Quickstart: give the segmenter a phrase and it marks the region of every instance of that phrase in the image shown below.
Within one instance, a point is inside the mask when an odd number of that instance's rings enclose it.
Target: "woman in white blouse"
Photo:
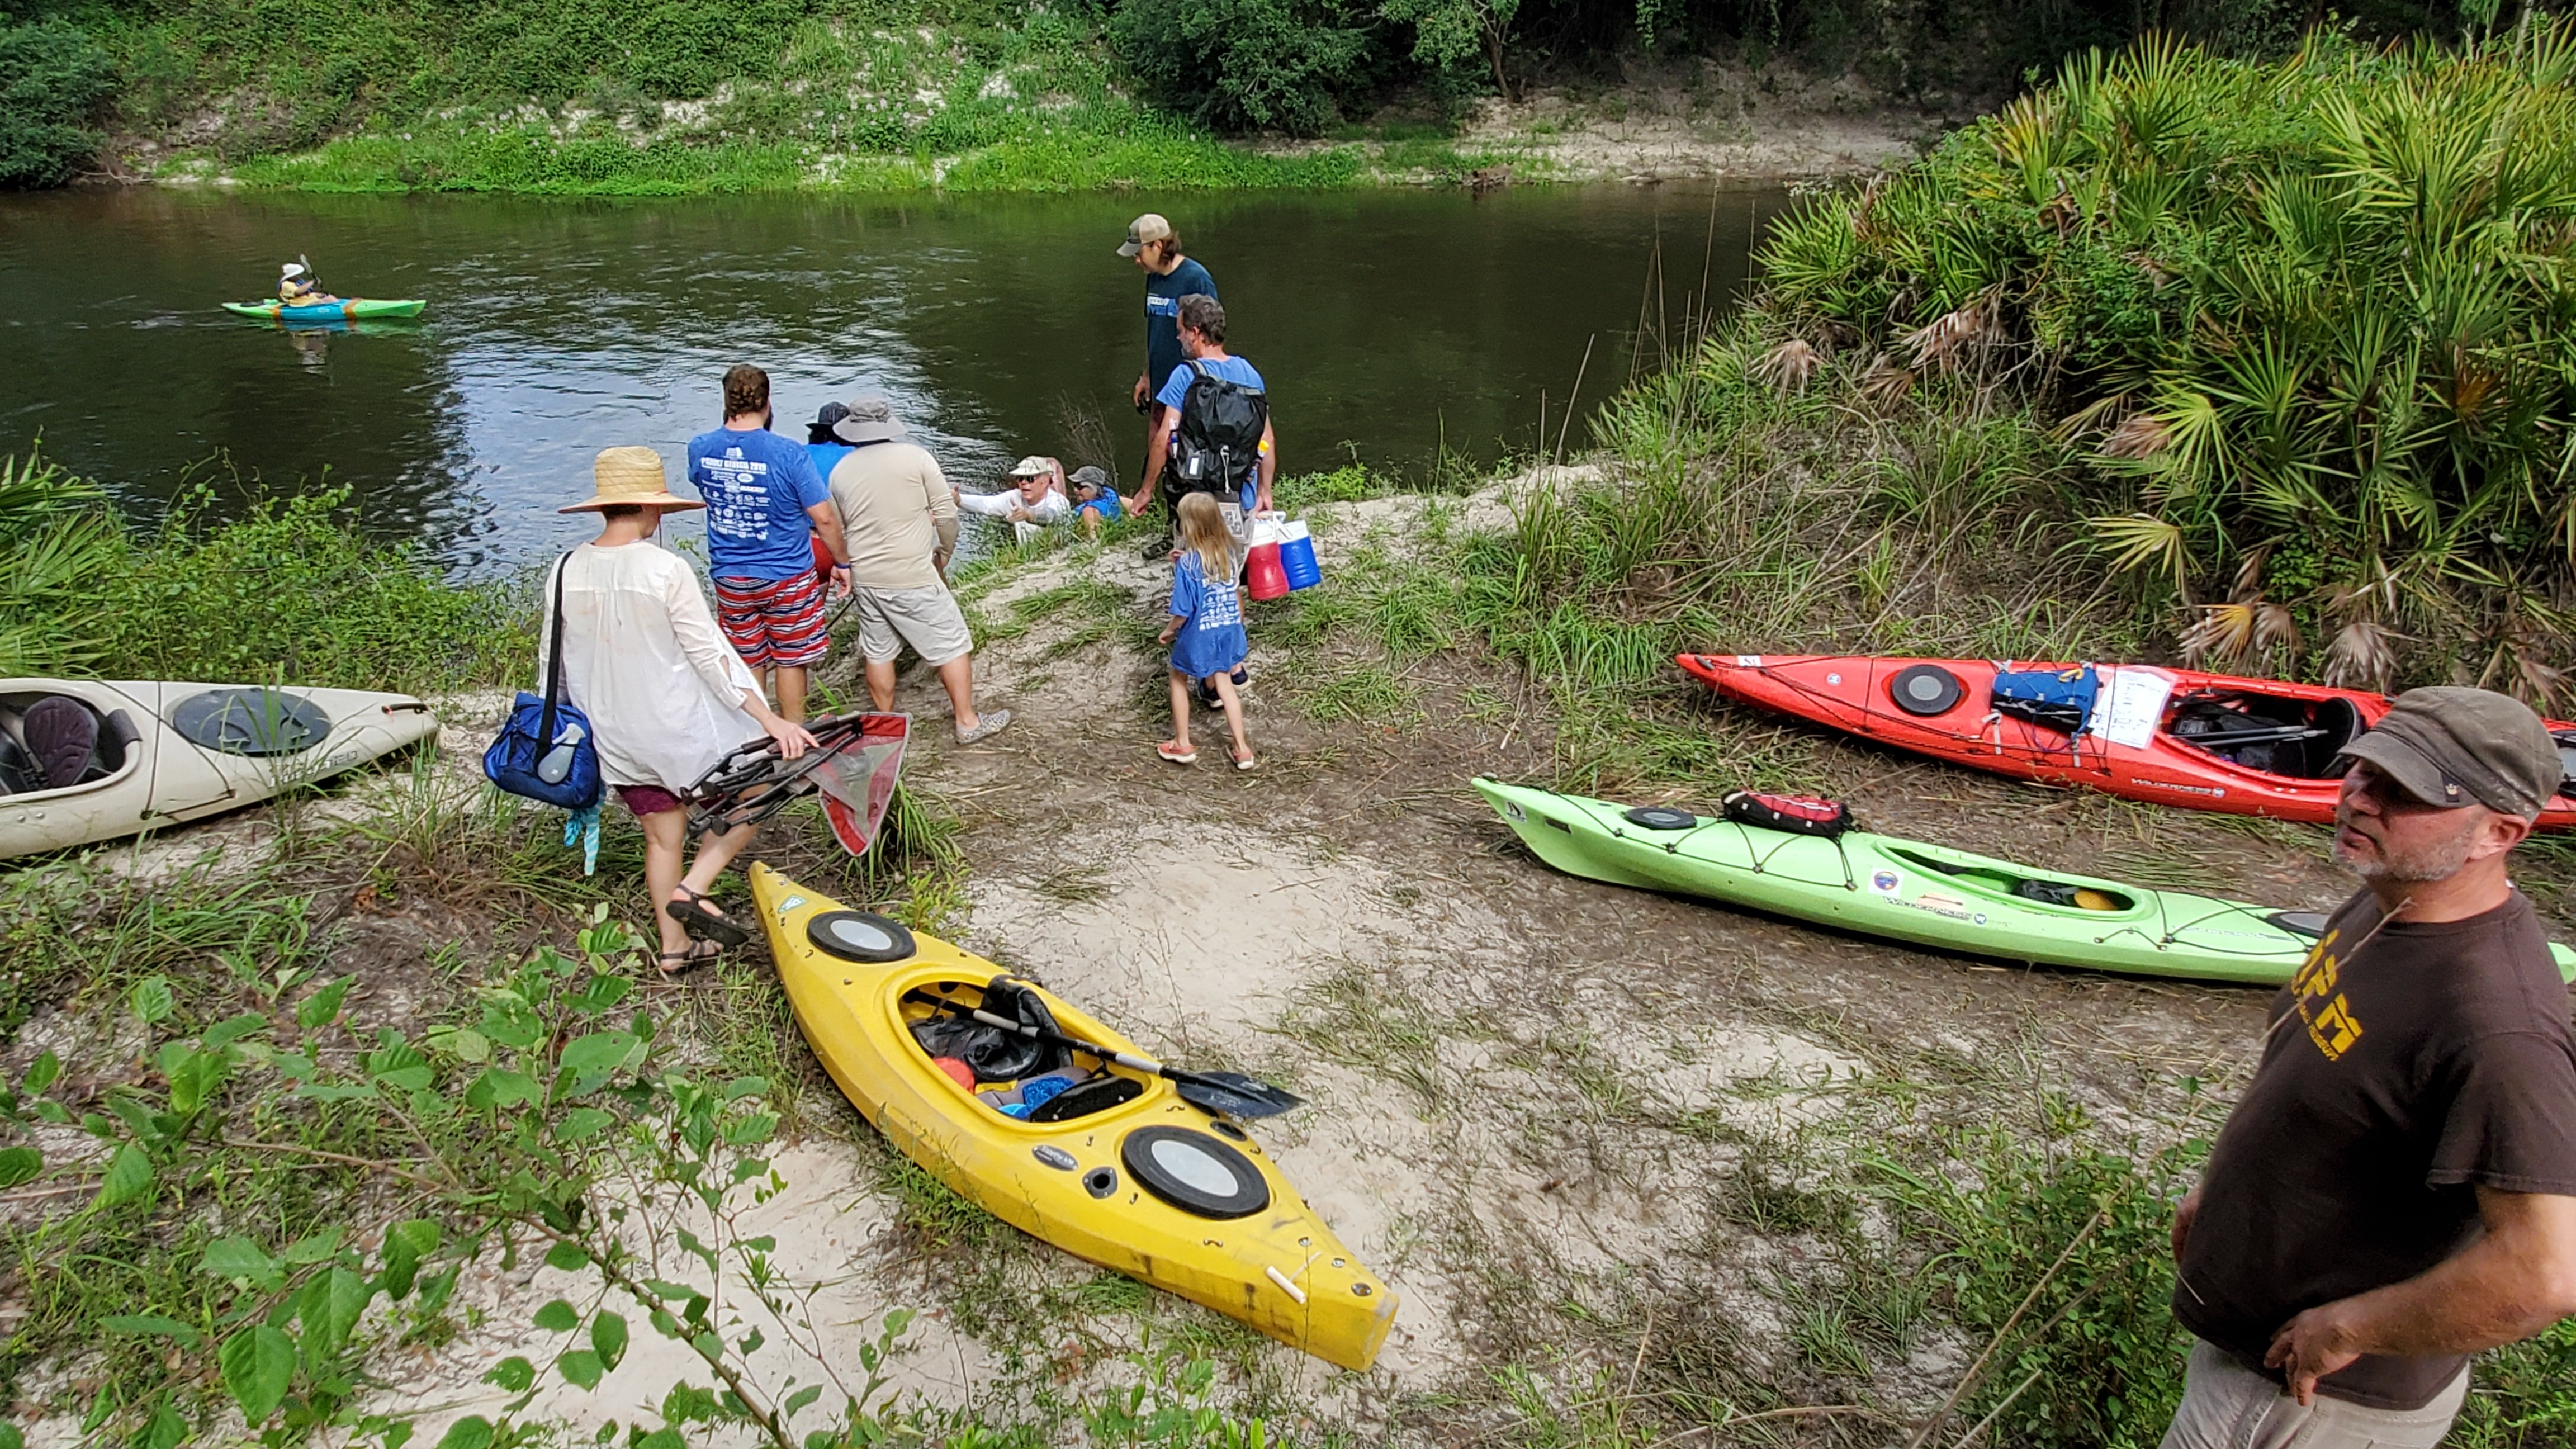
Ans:
[[[595,463],[595,496],[558,511],[600,513],[601,534],[560,561],[564,623],[563,677],[567,695],[591,722],[604,780],[636,816],[646,835],[646,876],[657,911],[663,973],[677,975],[748,939],[748,933],[705,894],[719,873],[753,838],[752,826],[705,838],[683,874],[687,835],[684,799],[688,789],[728,752],[765,731],[791,760],[816,743],[808,731],[777,716],[765,703],[757,680],[720,632],[690,564],[653,542],[663,515],[704,505],[668,494],[663,459],[650,447],[626,446],[601,451]],[[552,621],[549,616],[538,659],[551,648]]]

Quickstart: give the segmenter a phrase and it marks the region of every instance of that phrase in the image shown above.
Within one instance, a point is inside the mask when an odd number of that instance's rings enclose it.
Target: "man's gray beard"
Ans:
[[[2464,867],[2471,851],[2478,821],[2466,821],[2453,838],[2423,847],[2410,855],[2384,855],[2369,861],[2349,860],[2339,848],[2334,852],[2336,860],[2367,883],[2427,884],[2447,879]]]

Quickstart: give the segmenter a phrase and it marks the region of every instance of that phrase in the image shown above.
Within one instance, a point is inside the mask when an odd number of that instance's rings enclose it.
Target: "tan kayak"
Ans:
[[[0,679],[0,859],[137,834],[255,804],[296,786],[316,782],[435,736],[438,723],[425,704],[410,696],[354,690],[289,688],[156,681],[130,682]]]

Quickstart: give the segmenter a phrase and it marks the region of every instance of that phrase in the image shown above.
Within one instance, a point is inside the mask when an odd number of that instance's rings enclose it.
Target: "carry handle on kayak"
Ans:
[[[1058,1032],[1052,1032],[918,990],[906,994],[953,1014],[968,1016],[980,1023],[1038,1041],[1076,1051],[1176,1083],[1185,1102],[1246,1120],[1276,1116],[1303,1104],[1303,1099],[1273,1084],[1236,1072],[1199,1073],[1182,1070],[1130,1053],[1116,1051]]]

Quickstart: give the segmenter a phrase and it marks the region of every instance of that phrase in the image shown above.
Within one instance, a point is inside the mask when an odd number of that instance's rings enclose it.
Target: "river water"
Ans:
[[[1142,364],[1141,275],[1114,251],[1129,218],[1150,203],[1167,209],[1220,285],[1236,350],[1265,372],[1287,472],[1360,461],[1395,471],[1425,469],[1444,450],[1477,462],[1536,446],[1543,406],[1552,444],[1570,394],[1593,407],[1647,362],[1703,292],[1724,302],[1742,290],[1758,230],[1788,202],[1780,191],[1591,187],[1158,197],[866,198],[757,197],[616,201],[475,197],[307,197],[136,190],[0,198],[0,453],[33,439],[147,521],[196,482],[228,510],[248,491],[347,485],[365,523],[470,572],[515,568],[586,533],[552,508],[587,494],[590,457],[610,444],[650,443],[677,466],[689,435],[717,424],[722,370],[748,360],[771,372],[780,430],[797,436],[820,403],[868,388],[887,392],[958,483],[986,489],[1024,452],[1082,457],[1069,417],[1097,416],[1128,489],[1144,454],[1128,391]],[[428,299],[422,320],[335,333],[292,333],[221,313],[216,302],[267,295],[282,261],[301,253],[339,294]]]

